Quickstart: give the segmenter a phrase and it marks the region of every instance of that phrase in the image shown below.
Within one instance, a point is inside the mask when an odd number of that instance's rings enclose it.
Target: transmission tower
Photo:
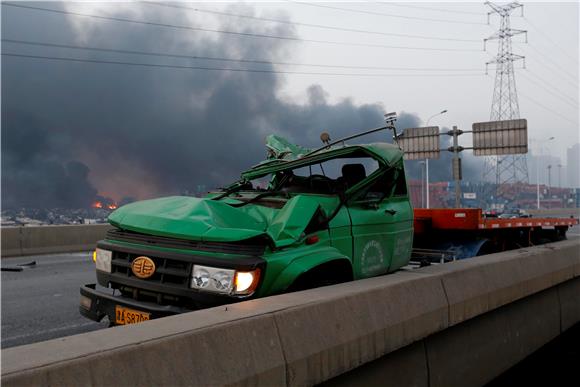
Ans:
[[[486,72],[489,64],[496,64],[496,70],[493,97],[490,117],[491,121],[507,120],[519,118],[519,109],[514,70],[514,61],[522,60],[525,69],[525,57],[512,53],[512,37],[521,34],[525,34],[527,43],[527,31],[510,28],[510,17],[513,11],[520,8],[523,16],[523,5],[515,2],[500,6],[490,2],[485,3],[492,9],[488,14],[488,22],[490,15],[497,14],[500,18],[500,29],[484,41],[484,50],[488,40],[498,40],[498,51],[496,56],[490,61],[486,63]],[[488,182],[495,176],[496,192],[496,197],[503,197],[507,199],[514,199],[521,189],[521,184],[528,184],[528,173],[526,155],[506,155],[489,157],[486,159],[483,180]]]

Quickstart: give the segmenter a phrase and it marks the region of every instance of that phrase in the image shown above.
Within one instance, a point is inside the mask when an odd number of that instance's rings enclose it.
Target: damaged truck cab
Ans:
[[[221,191],[212,193],[203,198],[177,196],[137,202],[122,207],[110,214],[109,221],[114,227],[98,245],[94,255],[98,283],[82,286],[80,313],[98,322],[107,315],[111,324],[126,324],[232,302],[386,274],[407,264],[411,254],[413,231],[413,213],[408,195],[403,165],[403,153],[397,146],[385,143],[327,146],[314,151],[291,144],[281,137],[269,136],[267,140],[268,159],[241,174],[240,180]]]

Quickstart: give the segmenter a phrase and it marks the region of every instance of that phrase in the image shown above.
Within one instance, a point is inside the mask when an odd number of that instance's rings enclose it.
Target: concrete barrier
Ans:
[[[483,256],[473,259],[463,260],[450,264],[433,266],[420,270],[421,273],[439,275],[449,302],[449,325],[454,325],[484,313],[551,287],[580,275],[580,264],[579,239]]]
[[[551,245],[475,258],[470,262],[464,261],[301,292],[276,296],[164,318],[132,326],[126,326],[2,350],[2,385],[42,385],[55,386],[78,385],[311,385],[327,381],[340,384],[340,374],[347,380],[354,374],[368,370],[358,379],[371,381],[375,384],[447,386],[484,384],[560,333],[564,329],[580,321],[579,239]]]
[[[100,224],[96,225],[72,225],[17,227],[2,227],[0,231],[1,233],[1,253],[2,257],[39,254],[43,254],[89,250],[94,248],[95,244],[98,240],[103,239],[106,233],[111,227],[109,224]]]
[[[430,387],[444,387],[483,386],[559,335],[560,331],[560,311],[556,289],[550,289],[494,310],[427,338],[425,343],[430,373]]]
[[[16,256],[22,254],[21,241],[21,231],[22,227],[2,227],[0,230],[0,237],[1,245],[0,252],[2,256]]]

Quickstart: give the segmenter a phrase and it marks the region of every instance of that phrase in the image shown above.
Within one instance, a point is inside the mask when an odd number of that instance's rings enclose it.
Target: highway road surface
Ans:
[[[81,316],[78,311],[79,299],[79,287],[83,284],[96,282],[94,265],[89,253],[64,254],[10,258],[2,258],[1,287],[1,347],[6,348],[106,328],[109,322],[96,323]],[[36,265],[17,272],[4,270],[36,260]]]
[[[81,316],[78,311],[79,299],[79,287],[84,284],[96,282],[95,269],[90,254],[86,252],[10,258],[3,258],[1,262],[3,269],[1,276],[1,347],[6,348],[107,328],[108,322],[106,318],[100,323],[93,322]],[[36,260],[36,265],[28,267],[19,272],[3,271],[5,269],[28,263]],[[570,238],[578,238],[580,234],[580,227],[576,226],[570,229],[568,234]]]

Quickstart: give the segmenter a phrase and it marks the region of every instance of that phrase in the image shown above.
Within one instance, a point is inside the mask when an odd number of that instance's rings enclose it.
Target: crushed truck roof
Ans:
[[[243,180],[250,180],[262,177],[271,173],[287,169],[292,169],[319,163],[336,158],[359,157],[371,157],[380,163],[389,167],[395,164],[403,158],[403,152],[398,146],[387,143],[356,144],[350,145],[332,146],[321,148],[314,150],[302,147],[291,143],[282,137],[274,135],[269,135],[266,139],[266,146],[268,150],[268,158],[262,162],[241,174]]]

